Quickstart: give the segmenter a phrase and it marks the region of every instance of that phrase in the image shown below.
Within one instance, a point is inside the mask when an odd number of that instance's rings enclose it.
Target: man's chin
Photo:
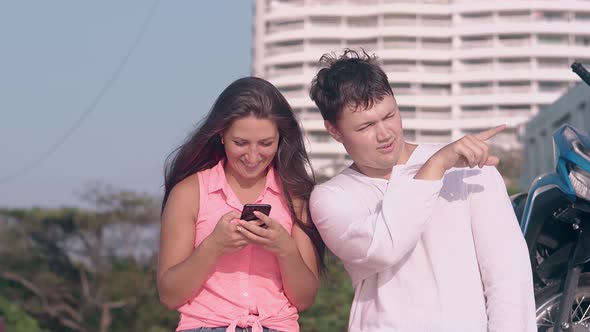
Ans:
[[[383,158],[379,164],[380,168],[385,169],[390,169],[394,167],[397,164],[398,158],[396,158],[392,156],[388,156],[387,158]]]

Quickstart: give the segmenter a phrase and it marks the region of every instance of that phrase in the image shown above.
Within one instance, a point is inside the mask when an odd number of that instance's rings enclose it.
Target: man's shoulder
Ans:
[[[336,175],[329,179],[315,186],[314,191],[326,191],[324,190],[333,191],[344,191],[349,188],[354,186],[354,182],[350,173],[351,171],[347,168]]]
[[[366,184],[367,177],[348,168],[346,168],[336,175],[329,179],[315,186],[312,192],[312,198],[321,196],[336,200],[345,199],[355,195],[362,191]]]
[[[341,222],[341,218],[347,218],[362,215],[367,209],[362,198],[366,192],[369,184],[364,180],[371,179],[363,175],[354,171],[345,169],[344,171],[336,175],[330,179],[320,184],[316,185],[311,194],[310,201],[310,207],[315,225],[324,225],[336,215]]]

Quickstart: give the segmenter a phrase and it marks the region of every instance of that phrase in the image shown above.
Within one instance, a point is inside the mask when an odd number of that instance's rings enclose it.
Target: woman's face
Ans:
[[[273,160],[277,152],[279,140],[279,135],[277,126],[271,119],[261,119],[251,115],[247,117],[235,120],[227,130],[222,135],[227,161],[226,167],[234,176],[246,179],[253,179],[263,175],[266,169]]]

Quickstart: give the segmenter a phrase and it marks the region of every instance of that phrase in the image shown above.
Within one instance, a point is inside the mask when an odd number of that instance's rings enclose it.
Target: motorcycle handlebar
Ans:
[[[571,66],[573,72],[575,72],[584,82],[590,86],[590,73],[584,67],[581,63],[577,62],[573,62]]]

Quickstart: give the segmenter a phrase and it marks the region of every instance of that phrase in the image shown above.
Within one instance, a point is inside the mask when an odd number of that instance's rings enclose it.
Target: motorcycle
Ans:
[[[590,137],[583,132],[567,124],[560,127],[553,135],[556,172],[544,174],[535,180],[527,193],[516,194],[511,197],[513,206],[528,246],[535,288],[536,313],[538,332],[590,332]],[[581,64],[574,62],[572,69],[590,86],[590,75]]]

